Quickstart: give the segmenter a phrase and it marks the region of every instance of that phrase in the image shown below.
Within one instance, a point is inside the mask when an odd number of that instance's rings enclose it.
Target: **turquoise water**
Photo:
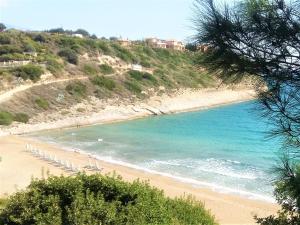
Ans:
[[[273,177],[272,169],[278,159],[280,145],[278,140],[266,138],[266,132],[269,128],[267,124],[254,109],[256,102],[246,102],[207,110],[170,115],[160,116],[119,123],[93,126],[75,129],[39,133],[38,138],[71,148],[79,149],[96,155],[101,159],[168,176],[193,185],[211,188],[218,191],[240,194],[252,198],[272,200],[272,184]]]

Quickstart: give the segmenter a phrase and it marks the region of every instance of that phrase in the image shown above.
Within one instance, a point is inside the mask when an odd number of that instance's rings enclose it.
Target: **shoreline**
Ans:
[[[6,196],[4,193],[11,194],[18,190],[25,188],[30,182],[32,177],[39,178],[46,176],[48,170],[50,174],[57,175],[72,175],[54,164],[36,157],[29,153],[24,151],[25,145],[29,143],[38,148],[48,153],[56,156],[60,159],[67,159],[76,165],[84,166],[88,164],[88,160],[97,161],[103,169],[102,174],[111,174],[115,172],[125,180],[130,182],[136,179],[144,180],[148,180],[151,185],[163,190],[168,197],[177,197],[191,194],[197,199],[204,202],[207,209],[210,209],[217,219],[222,225],[233,224],[254,224],[253,215],[256,214],[259,216],[267,216],[274,213],[279,209],[277,205],[260,200],[249,199],[238,195],[227,193],[222,193],[203,187],[196,187],[191,184],[182,182],[170,177],[159,174],[155,174],[121,165],[92,158],[85,154],[81,154],[77,152],[68,151],[56,146],[36,140],[18,136],[7,136],[0,138],[0,146],[4,146],[0,150],[2,161],[0,164],[4,167],[0,170],[0,196]],[[86,173],[90,174],[95,172],[87,170]]]
[[[234,89],[222,88],[218,89],[214,88],[209,88],[207,89],[194,90],[192,89],[183,89],[178,91],[172,95],[153,96],[143,101],[133,103],[123,104],[119,102],[111,101],[103,102],[99,100],[92,99],[88,102],[79,104],[73,107],[75,112],[77,107],[81,107],[85,108],[88,105],[93,105],[103,109],[96,112],[92,111],[88,111],[80,115],[75,113],[75,115],[60,115],[61,112],[54,113],[49,115],[47,113],[40,115],[36,121],[26,124],[18,124],[7,127],[0,127],[0,136],[17,135],[37,132],[39,131],[72,128],[88,126],[126,121],[158,115],[171,114],[201,110],[203,110],[215,107],[248,101],[252,100],[256,98],[256,92],[252,89]],[[58,118],[53,120],[52,118]]]

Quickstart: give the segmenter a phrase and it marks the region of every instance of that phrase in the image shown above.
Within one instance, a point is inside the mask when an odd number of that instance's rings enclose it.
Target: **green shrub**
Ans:
[[[67,85],[66,87],[66,91],[71,95],[72,95],[77,98],[81,98],[86,96],[87,92],[87,90],[86,85],[85,85],[82,83],[78,81],[79,82],[75,82]]]
[[[143,80],[147,80],[152,82],[152,83],[156,84],[157,82],[156,78],[152,75],[150,73],[137,71],[132,70],[128,72],[129,75],[136,80],[140,81]]]
[[[105,74],[110,74],[114,73],[114,69],[109,65],[105,64],[102,64],[99,66],[100,70],[101,73],[107,75]]]
[[[68,224],[89,225],[101,224],[114,225],[183,225],[215,225],[216,223],[210,213],[204,209],[203,204],[190,198],[172,199],[165,197],[162,191],[152,187],[148,183],[136,181],[132,183],[124,182],[119,178],[103,176],[98,174],[89,176],[84,174],[79,174],[75,176],[63,177],[56,177],[52,176],[46,180],[34,180],[25,191],[17,193],[11,197],[5,207],[0,213],[0,224],[28,224],[32,225],[43,224],[47,224],[64,225]]]
[[[11,44],[11,38],[3,33],[1,33],[0,36],[0,44],[3,45],[7,44]]]
[[[1,45],[0,51],[0,55],[7,54],[18,53],[22,53],[22,49],[19,46],[6,44],[7,45]]]
[[[77,54],[73,49],[67,48],[65,49],[61,49],[63,50],[59,51],[58,55],[61,57],[65,58],[69,63],[77,65],[78,63],[78,58]]]
[[[20,77],[24,79],[25,80],[29,79],[35,82],[40,79],[40,77],[43,73],[44,72],[42,68],[43,67],[41,67],[37,65],[30,64],[23,66],[19,67],[14,70],[14,74],[18,77]]]
[[[95,85],[100,86],[98,87],[103,87],[109,90],[113,90],[116,86],[115,81],[111,79],[107,78],[103,76],[96,76],[92,78],[91,77],[91,82]]]
[[[49,104],[47,100],[43,98],[39,98],[35,99],[35,102],[37,106],[45,110],[47,110],[49,108]]]
[[[16,113],[14,116],[14,121],[17,121],[23,123],[27,123],[29,120],[29,116],[27,114],[23,113]]]
[[[109,55],[113,52],[112,51],[107,43],[103,41],[99,41],[98,43],[98,47],[105,55]]]
[[[116,56],[123,60],[127,62],[132,62],[137,61],[135,57],[128,49],[124,48],[118,44],[114,43],[113,45],[112,43],[112,46],[114,49],[116,53]]]
[[[140,94],[142,90],[138,83],[137,83],[133,81],[125,81],[125,87],[130,91],[137,94]]]
[[[83,72],[88,75],[96,75],[98,72],[97,68],[94,66],[90,64],[85,64],[83,67]]]
[[[56,60],[52,58],[51,58],[47,59],[47,61],[46,66],[49,71],[53,74],[57,74],[62,71],[63,67],[63,65]]]
[[[6,125],[6,126],[11,124],[13,122],[13,118],[14,118],[12,114],[8,112],[4,111],[0,111],[0,125]]]
[[[6,198],[0,198],[0,210],[4,208],[5,208],[6,204],[7,206],[8,199]],[[1,164],[1,160],[0,158],[0,162]]]

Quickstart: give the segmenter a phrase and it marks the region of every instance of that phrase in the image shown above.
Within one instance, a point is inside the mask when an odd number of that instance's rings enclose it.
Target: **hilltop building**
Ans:
[[[122,46],[125,47],[131,46],[132,43],[131,42],[129,39],[125,39],[120,38],[116,41]]]
[[[144,41],[150,46],[156,48],[161,48],[165,49],[167,48],[175,50],[183,51],[185,48],[184,44],[182,42],[174,40],[163,40],[156,38],[148,38]]]

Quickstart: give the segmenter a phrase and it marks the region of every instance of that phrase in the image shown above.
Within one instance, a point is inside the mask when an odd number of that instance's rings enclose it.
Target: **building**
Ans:
[[[145,42],[150,46],[156,48],[167,48],[167,45],[165,41],[163,40],[162,40],[155,38],[147,38],[146,40],[145,38]]]
[[[142,72],[143,70],[142,66],[138,64],[132,64],[131,67],[131,69],[135,71],[139,71]]]
[[[83,35],[82,34],[78,34],[76,33],[71,35],[74,37],[83,38]]]
[[[203,52],[203,53],[208,51],[210,47],[208,46],[210,45],[204,44],[200,44],[202,45],[198,45],[197,48],[198,51]]]
[[[170,49],[181,51],[183,51],[185,48],[184,44],[182,42],[174,40],[170,40],[166,41],[166,47]]]
[[[168,41],[158,39],[156,38],[148,38],[144,41],[146,41],[146,43],[152,47],[157,48],[167,48],[175,50],[183,51],[185,48],[184,44],[182,42],[174,40],[166,40]]]
[[[130,46],[131,45],[131,41],[127,39],[125,39],[119,38],[117,41],[121,46],[126,47]]]

